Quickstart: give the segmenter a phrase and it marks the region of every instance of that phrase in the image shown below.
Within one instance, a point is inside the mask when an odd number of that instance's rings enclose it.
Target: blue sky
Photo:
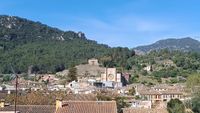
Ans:
[[[180,38],[190,36],[195,39],[200,40],[200,0],[0,0],[0,14],[4,14],[8,15],[24,17],[35,21],[39,21],[50,26],[59,28],[65,31],[69,30],[80,31],[84,32],[88,39],[96,40],[97,42],[107,44],[111,46],[120,46],[132,48],[137,46],[142,45],[150,44],[156,41],[161,39],[172,38]]]

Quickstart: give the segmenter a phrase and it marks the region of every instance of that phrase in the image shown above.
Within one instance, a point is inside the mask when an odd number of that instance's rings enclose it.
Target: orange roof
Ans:
[[[141,108],[124,108],[123,111],[123,113],[167,113],[169,112],[165,109],[155,109]]]
[[[63,102],[62,107],[57,109],[56,113],[117,113],[117,109],[116,102],[114,101],[65,101],[67,102]]]
[[[17,111],[19,111],[21,113],[55,113],[55,106],[49,105],[17,105]],[[14,111],[15,108],[14,105],[10,105],[12,106],[6,106],[2,108],[0,108],[1,113],[2,111],[5,112],[10,111]]]
[[[158,91],[154,90],[140,90],[142,91],[137,91],[142,95],[159,95],[162,94]]]
[[[96,95],[94,94],[70,94],[66,95],[63,99],[66,101],[93,101],[97,100],[96,97]]]

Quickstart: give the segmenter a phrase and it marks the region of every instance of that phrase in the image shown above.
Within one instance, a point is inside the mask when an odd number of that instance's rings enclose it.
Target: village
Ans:
[[[0,113],[200,113],[200,21],[200,0],[1,0],[0,5]]]
[[[138,83],[129,84],[129,80],[132,74],[128,73],[119,73],[115,67],[111,68],[100,66],[98,59],[92,58],[93,59],[88,59],[88,63],[75,66],[77,70],[77,80],[69,82],[65,81],[62,81],[62,77],[68,74],[70,70],[66,70],[53,74],[47,74],[39,75],[31,74],[28,76],[32,76],[36,79],[30,80],[26,80],[21,77],[18,78],[18,92],[45,92],[46,95],[50,92],[65,92],[64,97],[55,97],[56,99],[53,105],[21,105],[17,105],[17,109],[18,113],[25,113],[24,110],[28,110],[32,111],[36,110],[46,110],[50,113],[72,113],[72,111],[77,110],[75,113],[84,109],[85,113],[117,113],[117,111],[121,113],[167,113],[167,103],[172,99],[178,99],[183,102],[191,99],[190,94],[186,89],[186,85],[182,83],[172,84],[161,84],[149,85]],[[11,83],[6,84],[2,84],[0,88],[1,100],[0,107],[0,113],[5,113],[2,111],[14,111],[14,106],[10,103],[5,100],[5,96],[14,94],[16,91],[16,85],[15,80],[12,80]],[[115,97],[123,98],[124,105],[119,109],[117,105]],[[146,70],[151,70],[151,67],[145,67]],[[97,109],[94,109],[100,111],[94,111],[93,107]],[[39,77],[40,79],[36,78],[35,76]]]

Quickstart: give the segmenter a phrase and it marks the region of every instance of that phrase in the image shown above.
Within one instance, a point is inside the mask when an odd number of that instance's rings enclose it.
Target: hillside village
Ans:
[[[108,45],[100,44],[95,41],[87,39],[83,32],[65,31],[45,25],[41,23],[14,16],[0,15],[0,113],[199,113],[200,90],[200,42],[191,38],[173,39],[162,40],[148,46],[142,46],[131,49],[124,47],[109,47]]]
[[[35,79],[30,80],[26,80],[22,77],[19,77],[18,82],[18,89],[21,93],[26,92],[25,95],[27,95],[31,92],[43,92],[42,96],[50,95],[50,92],[61,92],[64,94],[60,98],[54,97],[54,102],[48,105],[45,109],[51,108],[53,113],[65,113],[61,111],[69,108],[64,104],[72,105],[76,106],[76,102],[80,104],[80,106],[86,107],[88,103],[89,104],[96,103],[94,102],[105,104],[105,106],[110,106],[114,110],[109,113],[116,113],[117,108],[115,101],[110,101],[118,97],[123,98],[123,100],[128,106],[119,109],[125,113],[159,113],[160,110],[167,113],[167,103],[172,99],[178,99],[184,102],[191,99],[191,93],[188,92],[185,84],[183,83],[170,84],[164,83],[160,84],[156,83],[155,84],[135,83],[129,84],[132,74],[129,72],[120,72],[114,67],[112,68],[104,67],[99,63],[98,59],[92,58],[93,59],[88,59],[88,63],[75,66],[77,74],[77,80],[71,81],[72,82],[63,81],[63,77],[67,76],[69,74],[69,70],[64,70],[55,74],[31,74],[29,75]],[[15,79],[9,83],[3,84],[0,89],[1,89],[1,95],[5,95],[0,99],[6,99],[1,101],[1,106],[0,111],[3,111],[7,109],[13,110],[11,103],[7,103],[11,98],[15,91]],[[161,63],[165,66],[174,66],[175,64],[170,60],[165,60]],[[148,73],[157,68],[151,65],[149,65],[143,68]],[[34,109],[41,109],[40,106],[34,106],[33,110]],[[95,107],[100,107],[99,109],[108,109],[97,105]],[[19,109],[26,106],[19,106],[18,105]],[[156,64],[161,64],[160,60]],[[52,109],[54,105],[56,106],[55,109]],[[89,113],[93,112],[85,110]],[[26,103],[18,103],[21,104],[27,104]],[[30,105],[26,105],[27,108]],[[24,113],[21,110],[20,113]],[[45,104],[44,102],[40,104]]]

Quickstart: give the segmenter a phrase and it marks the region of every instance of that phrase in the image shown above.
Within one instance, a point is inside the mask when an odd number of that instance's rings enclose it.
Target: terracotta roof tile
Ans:
[[[165,109],[155,109],[141,108],[125,108],[124,110],[123,108],[123,113],[167,113],[169,112]]]
[[[55,106],[49,105],[18,105],[17,107],[17,111],[19,111],[21,113],[55,113],[55,108],[56,110]],[[0,111],[14,111],[14,106],[12,105],[10,106],[5,106],[4,108],[0,108]]]
[[[57,113],[117,113],[117,109],[116,102],[114,101],[66,101],[68,102],[63,102],[63,107],[58,109],[56,112]]]
[[[95,101],[96,99],[96,95],[94,94],[69,94],[63,98],[65,101],[70,101],[68,100],[75,101]]]

